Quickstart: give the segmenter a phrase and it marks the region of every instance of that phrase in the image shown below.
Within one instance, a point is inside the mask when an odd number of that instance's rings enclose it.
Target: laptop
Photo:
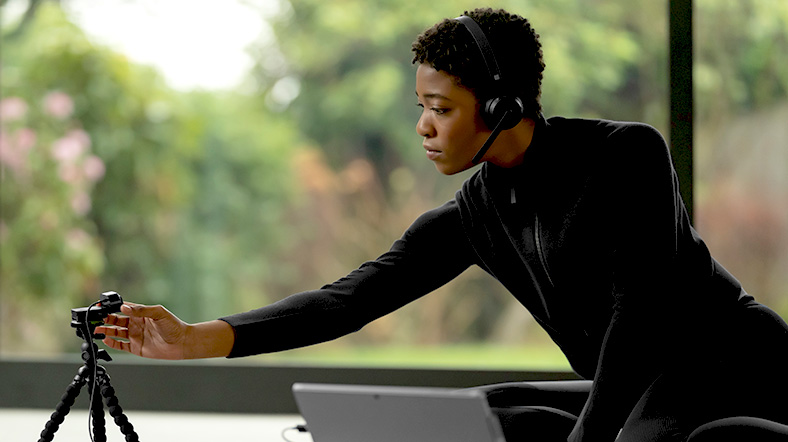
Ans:
[[[460,390],[445,388],[295,383],[292,388],[295,401],[306,423],[314,442],[505,442],[500,424],[489,408],[483,393],[473,390]]]

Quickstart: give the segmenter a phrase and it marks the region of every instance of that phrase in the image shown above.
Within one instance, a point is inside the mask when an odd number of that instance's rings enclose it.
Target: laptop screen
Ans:
[[[442,388],[297,383],[292,386],[294,398],[315,442],[504,442],[503,434],[497,419],[492,413],[483,394],[479,391]]]

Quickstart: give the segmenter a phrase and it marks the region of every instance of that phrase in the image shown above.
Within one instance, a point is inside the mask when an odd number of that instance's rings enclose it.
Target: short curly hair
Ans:
[[[500,9],[483,8],[463,12],[475,20],[483,30],[493,49],[500,69],[507,95],[515,95],[522,100],[526,118],[537,118],[542,110],[540,101],[542,80],[545,65],[539,37],[527,19]],[[480,102],[502,93],[493,89],[493,85],[479,49],[468,30],[457,20],[447,18],[426,30],[413,42],[412,49],[414,53],[413,64],[427,64],[456,78],[460,85],[472,91]]]

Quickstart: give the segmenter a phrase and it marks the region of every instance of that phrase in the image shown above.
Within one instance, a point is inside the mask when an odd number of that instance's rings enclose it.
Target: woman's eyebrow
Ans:
[[[429,99],[441,99],[449,101],[453,101],[448,97],[444,95],[437,93],[429,93],[420,98]],[[418,93],[419,92],[415,92],[416,96],[420,97]]]

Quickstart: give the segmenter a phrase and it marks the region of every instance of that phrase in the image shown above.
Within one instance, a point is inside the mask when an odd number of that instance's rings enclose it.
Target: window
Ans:
[[[696,106],[696,148],[695,163],[696,225],[715,257],[741,281],[748,292],[783,316],[788,316],[788,219],[788,79],[788,66],[781,60],[788,49],[788,5],[778,1],[749,0],[732,2],[697,0],[696,5],[696,64],[695,68]]]
[[[471,2],[435,1],[414,12],[414,2],[380,5],[364,2],[238,2],[245,12],[234,19],[213,15],[201,28],[241,29],[254,16],[245,72],[233,85],[194,90],[134,59],[89,24],[88,1],[44,2],[19,34],[7,40],[2,55],[3,140],[0,285],[0,356],[47,355],[77,351],[79,343],[69,325],[69,309],[91,304],[103,290],[117,290],[129,301],[165,304],[185,320],[196,322],[264,305],[290,293],[319,287],[383,252],[419,214],[449,199],[467,176],[441,178],[419,153],[409,46],[416,34],[440,18],[475,6]],[[788,238],[786,135],[786,68],[779,55],[786,53],[786,11],[781,2],[697,0],[696,5],[696,223],[715,254],[757,297],[785,315],[788,307],[785,273]],[[645,121],[669,136],[667,2],[644,2],[635,9],[626,1],[560,0],[510,6],[528,17],[541,34],[547,66],[542,98],[546,114]],[[480,271],[469,271],[445,288],[335,343],[259,358],[260,362],[305,361],[338,364],[568,369],[566,361],[529,316],[502,288]],[[99,22],[106,28],[130,15],[166,17],[159,3],[140,0],[101,7],[127,8],[125,14],[111,13]],[[170,58],[219,60],[207,55],[212,42],[185,39],[170,51]],[[149,32],[189,21],[163,19],[148,25]],[[19,28],[7,13],[3,36]],[[369,16],[376,17],[375,33],[367,25]]]

